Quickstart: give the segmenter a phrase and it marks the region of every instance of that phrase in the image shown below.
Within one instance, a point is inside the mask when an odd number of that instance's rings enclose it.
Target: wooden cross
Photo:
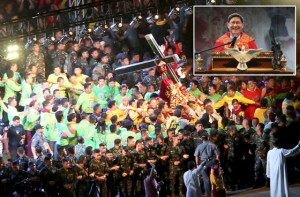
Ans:
[[[178,78],[171,66],[170,67],[169,63],[174,63],[179,61],[179,58],[177,54],[166,56],[164,54],[159,47],[159,46],[154,38],[152,34],[146,34],[145,37],[147,41],[157,58],[150,60],[137,63],[122,67],[119,67],[115,69],[114,73],[115,75],[127,73],[136,71],[156,66],[158,66],[161,61],[165,62],[167,65],[167,76],[173,80],[175,84],[180,83]]]

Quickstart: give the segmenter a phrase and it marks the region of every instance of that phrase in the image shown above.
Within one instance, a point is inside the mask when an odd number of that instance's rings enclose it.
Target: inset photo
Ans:
[[[233,7],[225,6],[194,6],[194,30],[193,34],[194,38],[194,75],[236,75],[279,75],[290,76],[296,74],[296,6],[237,6]]]

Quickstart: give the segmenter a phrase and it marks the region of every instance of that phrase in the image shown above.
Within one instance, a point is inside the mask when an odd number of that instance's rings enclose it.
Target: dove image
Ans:
[[[237,67],[238,70],[244,71],[248,68],[246,63],[250,61],[252,59],[259,55],[262,50],[262,48],[258,49],[250,49],[247,51],[245,51],[245,47],[243,45],[241,51],[237,48],[229,48],[225,47],[226,51],[234,58],[239,62],[238,66]]]

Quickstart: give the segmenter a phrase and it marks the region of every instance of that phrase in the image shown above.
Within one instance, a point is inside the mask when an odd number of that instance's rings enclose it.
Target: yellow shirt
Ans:
[[[254,117],[255,117],[259,119],[259,123],[264,123],[263,114],[264,116],[264,114],[267,110],[267,108],[257,108],[254,113]]]
[[[249,99],[236,95],[233,97],[225,96],[223,99],[214,105],[213,104],[213,108],[218,109],[222,107],[225,103],[228,103],[229,109],[232,110],[232,101],[233,99],[237,99],[240,103],[249,104],[255,104],[255,101]]]
[[[107,110],[106,114],[107,114],[106,122],[108,123],[112,123],[111,122],[110,118],[114,115],[116,115],[118,118],[118,120],[116,121],[120,122],[126,118],[126,117],[125,113],[118,109],[114,110]]]

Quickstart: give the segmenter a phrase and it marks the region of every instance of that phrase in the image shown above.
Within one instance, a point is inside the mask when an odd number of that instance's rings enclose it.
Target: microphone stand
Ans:
[[[207,49],[201,51],[195,52],[195,55],[197,55],[204,52],[215,49],[216,48],[230,44],[232,44],[232,41],[231,41],[229,42],[228,42],[224,44],[220,45]]]
[[[220,45],[207,49],[200,51],[195,52],[195,56],[196,55],[198,56],[196,60],[196,62],[198,65],[198,69],[196,70],[201,71],[203,70],[202,66],[203,62],[203,60],[200,55],[201,53],[212,50],[216,48],[230,44],[234,43],[233,42],[233,40],[224,44]],[[234,41],[235,43],[235,40]]]

